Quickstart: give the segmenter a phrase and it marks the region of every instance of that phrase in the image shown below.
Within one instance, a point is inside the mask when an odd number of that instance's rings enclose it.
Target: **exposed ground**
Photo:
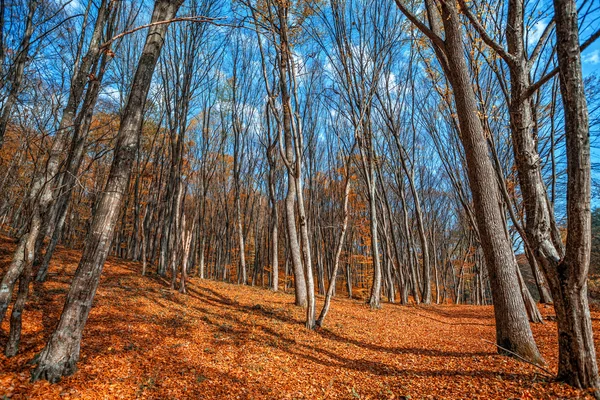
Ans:
[[[336,298],[323,330],[308,332],[303,325],[303,310],[294,306],[292,294],[274,293],[264,289],[191,279],[188,296],[170,291],[166,282],[154,276],[141,277],[139,264],[109,258],[84,335],[78,372],[54,385],[43,382],[29,383],[31,365],[27,364],[42,347],[57,321],[68,286],[78,261],[79,252],[61,249],[55,258],[49,281],[32,296],[24,318],[24,334],[20,354],[10,360],[0,355],[0,398],[64,399],[73,398],[91,399],[134,398],[163,399],[303,399],[537,398],[584,398],[585,393],[552,381],[531,365],[498,355],[494,346],[494,324],[491,307],[457,306],[403,306],[387,304],[379,311],[370,311],[362,302]],[[535,337],[551,371],[556,369],[556,327],[553,321],[534,326]],[[13,244],[0,237],[0,270],[5,271]],[[5,321],[0,332],[0,346],[6,343],[8,325]],[[593,312],[595,335],[600,331],[599,313]],[[553,308],[543,308],[542,313],[551,319]]]

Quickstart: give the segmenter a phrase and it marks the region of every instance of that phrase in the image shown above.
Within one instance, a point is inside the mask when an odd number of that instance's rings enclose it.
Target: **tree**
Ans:
[[[39,245],[38,241],[44,237],[46,227],[50,218],[50,207],[54,198],[53,191],[59,171],[60,164],[72,134],[77,110],[82,100],[88,77],[92,68],[101,55],[100,47],[110,8],[107,1],[103,1],[100,5],[94,30],[87,53],[82,59],[73,75],[67,104],[63,111],[57,133],[54,137],[46,163],[36,172],[27,198],[28,206],[31,216],[20,238],[11,263],[0,284],[0,321],[2,321],[11,299],[14,286],[17,280],[23,276],[23,271],[27,270],[25,280],[30,278],[29,264],[34,262],[35,250]]]
[[[506,26],[507,50],[487,35],[486,30],[462,2],[468,18],[483,39],[509,65],[511,96],[508,109],[510,117],[513,146],[526,215],[525,232],[525,248],[535,256],[531,268],[539,264],[546,275],[552,292],[559,330],[559,366],[558,377],[574,386],[600,388],[587,301],[587,276],[589,268],[590,228],[590,161],[588,113],[581,70],[577,12],[574,2],[554,2],[559,72],[565,119],[568,182],[567,189],[567,247],[564,246],[542,176],[540,155],[538,150],[533,113],[532,89],[539,86],[530,82],[531,70],[553,26],[549,23],[531,54],[527,54],[524,36],[525,23],[524,4],[517,1],[509,1],[509,9]]]
[[[9,88],[7,96],[0,109],[0,149],[2,148],[6,131],[13,109],[21,90],[25,67],[28,61],[31,44],[31,39],[35,29],[34,18],[39,4],[38,0],[30,0],[28,3],[28,10],[26,19],[24,32],[14,61],[7,72],[7,83],[2,82],[2,86],[8,86]],[[3,3],[0,12],[2,16],[2,24],[0,24],[0,31],[4,32],[4,5]],[[0,58],[0,63],[4,62],[4,42],[3,38],[0,42],[2,50],[2,55]]]
[[[32,380],[46,379],[51,382],[56,382],[63,376],[74,373],[79,356],[81,338],[98,284],[101,272],[111,244],[121,205],[135,155],[138,135],[141,125],[143,111],[153,74],[163,43],[168,24],[162,23],[149,28],[145,44],[138,65],[121,122],[110,173],[98,206],[93,218],[80,263],[67,296],[58,326],[49,339],[47,344],[36,359],[37,366],[32,375]],[[151,22],[168,21],[173,19],[183,0],[156,0]]]
[[[558,378],[576,387],[594,388],[596,397],[600,397],[600,381],[596,359],[593,335],[588,303],[587,284],[590,257],[591,237],[591,213],[590,209],[591,193],[591,167],[588,111],[582,75],[579,41],[578,13],[575,1],[569,0],[554,0],[556,27],[557,49],[561,95],[564,108],[568,179],[567,190],[567,234],[566,249],[562,255],[553,250],[549,242],[545,240],[538,251],[545,256],[543,267],[554,295],[559,337],[559,361]]]
[[[498,205],[499,193],[497,186],[488,184],[487,178],[495,175],[482,125],[477,112],[477,105],[464,55],[463,33],[458,11],[455,5],[443,2],[439,9],[431,0],[425,1],[429,25],[424,24],[405,7],[401,0],[395,0],[398,7],[417,28],[430,40],[437,58],[452,88],[459,124],[460,137],[467,161],[467,171],[475,208],[479,233],[492,286],[492,292],[496,322],[496,338],[500,352],[507,350],[535,363],[544,362],[534,341],[517,280],[516,261],[510,242],[504,232],[504,221]]]

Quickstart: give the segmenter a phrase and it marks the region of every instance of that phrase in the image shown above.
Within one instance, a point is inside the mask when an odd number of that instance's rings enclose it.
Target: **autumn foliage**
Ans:
[[[494,345],[494,321],[491,306],[401,306],[388,304],[384,312],[372,312],[362,302],[338,298],[332,303],[333,311],[323,330],[310,331],[303,328],[304,310],[293,305],[293,295],[249,287],[191,278],[186,296],[169,290],[167,281],[155,275],[140,276],[141,265],[112,258],[108,262],[84,335],[78,372],[53,386],[45,381],[30,383],[30,360],[43,346],[57,319],[80,255],[77,251],[59,249],[51,266],[51,279],[42,287],[37,287],[24,315],[24,334],[21,353],[10,359],[0,356],[0,397],[16,399],[104,399],[108,398],[251,399],[305,399],[530,398],[584,398],[586,393],[556,382],[543,371],[529,364],[498,355]],[[546,321],[533,327],[537,342],[551,372],[556,369],[556,331],[552,307],[541,309]],[[14,247],[10,239],[2,236],[0,244],[0,265],[4,265]],[[2,326],[1,340],[6,340],[7,323]],[[596,332],[600,314],[593,311]]]

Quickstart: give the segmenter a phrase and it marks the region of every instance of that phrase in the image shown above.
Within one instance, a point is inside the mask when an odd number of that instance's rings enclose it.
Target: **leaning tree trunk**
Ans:
[[[96,74],[96,79],[89,83],[81,111],[75,121],[73,139],[60,184],[62,187],[60,194],[53,205],[54,211],[50,217],[55,219],[49,222],[49,226],[48,233],[50,237],[50,241],[47,247],[40,266],[36,274],[36,282],[43,282],[47,279],[48,267],[57,245],[62,235],[70,199],[77,182],[78,172],[83,160],[83,151],[89,134],[92,121],[94,108],[99,95],[101,84],[106,68],[108,57],[104,54],[99,64],[98,72]]]
[[[445,44],[448,77],[454,91],[454,96],[460,127],[461,140],[464,148],[467,161],[467,171],[477,217],[477,223],[486,264],[489,270],[496,323],[496,340],[501,352],[505,349],[534,362],[539,363],[543,362],[532,335],[523,299],[520,293],[518,279],[516,272],[517,267],[512,248],[504,232],[504,223],[498,203],[500,195],[497,185],[489,185],[489,178],[495,175],[482,125],[477,113],[477,105],[464,55],[463,37],[458,12],[454,4],[445,4],[441,7],[443,24],[446,37]]]
[[[8,357],[12,357],[16,355],[20,344],[22,324],[22,315],[28,295],[30,283],[32,276],[32,259],[28,258],[29,256],[25,251],[24,258],[24,270],[20,278],[17,297],[11,313],[9,338],[5,348],[5,355]]]
[[[66,148],[73,125],[76,111],[81,101],[91,68],[100,55],[100,46],[107,15],[107,2],[103,0],[98,11],[98,16],[87,53],[75,72],[71,81],[70,94],[51,148],[49,157],[43,169],[36,172],[28,196],[27,201],[31,211],[31,217],[25,227],[25,231],[20,239],[12,261],[0,284],[0,323],[4,318],[5,314],[12,297],[14,285],[23,272],[25,258],[34,260],[35,246],[39,235],[43,233],[43,225],[53,199],[53,182],[59,170],[61,159]]]
[[[339,239],[334,257],[333,266],[326,295],[322,309],[316,322],[316,326],[322,327],[324,319],[328,312],[330,307],[331,299],[335,293],[335,289],[340,260],[344,245],[348,224],[349,214],[348,209],[349,197],[351,186],[351,181],[349,176],[348,176],[345,183],[343,205],[343,220]]]
[[[81,259],[65,302],[58,326],[50,337],[46,346],[37,357],[37,366],[32,374],[32,380],[45,379],[56,383],[63,376],[73,374],[76,370],[76,364],[79,358],[81,336],[90,311],[99,280],[114,234],[115,227],[136,152],[137,136],[140,131],[143,111],[156,63],[160,54],[168,24],[159,24],[150,27],[133,82],[117,138],[114,158],[105,188],[92,221]],[[183,0],[156,0],[151,22],[173,19]]]
[[[535,301],[532,296],[521,273],[520,269],[517,264],[516,271],[520,289],[521,293],[526,309],[528,317],[530,322],[535,323],[542,323],[543,321],[542,315],[536,305]]]
[[[13,64],[9,70],[8,77],[10,88],[8,95],[4,101],[0,114],[0,150],[3,146],[5,134],[12,112],[12,109],[17,101],[18,96],[21,92],[21,88],[25,66],[29,58],[29,52],[31,45],[31,39],[35,25],[33,21],[34,15],[39,4],[38,0],[30,0],[28,13],[23,36],[19,47],[17,51],[17,55]],[[4,3],[0,12],[4,15]],[[3,43],[0,43],[0,47],[3,47]],[[0,62],[4,61],[2,56]]]
[[[467,172],[477,218],[477,224],[491,285],[496,323],[496,339],[500,352],[509,351],[535,363],[543,362],[532,335],[523,299],[520,294],[514,254],[510,243],[504,233],[504,223],[499,205],[500,195],[497,185],[490,185],[489,180],[494,174],[494,168],[490,159],[488,146],[478,112],[477,101],[471,85],[470,73],[465,60],[462,26],[457,8],[454,3],[441,3],[440,8],[431,0],[426,0],[430,29],[424,28],[434,46],[435,53],[452,87],[459,123],[460,137],[465,153],[467,164]],[[404,6],[400,0],[396,0],[397,6],[415,23],[420,23]]]

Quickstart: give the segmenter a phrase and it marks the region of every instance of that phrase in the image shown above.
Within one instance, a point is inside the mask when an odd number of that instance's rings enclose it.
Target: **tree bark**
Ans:
[[[51,382],[57,382],[63,376],[73,374],[76,370],[76,364],[79,358],[81,336],[90,311],[101,273],[111,244],[121,205],[136,152],[137,136],[140,131],[143,111],[153,74],[163,43],[168,24],[159,24],[149,28],[146,40],[133,81],[117,138],[115,153],[109,176],[91,225],[81,259],[65,302],[58,326],[37,358],[37,366],[32,374],[32,380],[46,379]],[[183,0],[156,0],[152,17],[153,22],[173,19]]]
[[[340,260],[345,242],[345,238],[347,230],[349,217],[348,206],[351,187],[351,181],[349,176],[347,175],[344,189],[343,208],[343,220],[340,235],[336,249],[333,264],[333,269],[329,283],[323,307],[315,324],[319,327],[322,327],[324,319],[328,312],[330,307],[331,299],[335,292],[336,280],[339,268]]]
[[[539,251],[551,261],[543,265],[553,293],[557,318],[559,341],[559,357],[558,378],[576,387],[594,389],[596,397],[600,397],[600,384],[587,293],[587,285],[591,246],[591,210],[590,206],[591,186],[591,173],[589,119],[582,74],[579,41],[577,4],[572,0],[554,0],[557,46],[561,94],[564,108],[568,180],[567,187],[567,238],[565,256],[560,260],[544,246]]]
[[[288,14],[286,6],[280,5],[277,9],[280,26],[279,33],[280,42],[279,45],[279,82],[283,112],[283,124],[285,153],[281,155],[286,159],[288,187],[285,202],[288,243],[290,252],[294,277],[295,293],[295,304],[299,306],[307,306],[307,299],[306,280],[304,275],[302,259],[296,224],[296,200],[298,192],[297,183],[295,177],[296,173],[292,165],[295,159],[292,128],[293,124],[289,91],[288,84],[290,57],[291,58],[287,33],[288,23]]]
[[[481,121],[479,117],[477,104],[464,54],[463,34],[458,11],[454,3],[442,3],[440,8],[441,14],[438,20],[437,5],[430,0],[426,0],[430,29],[424,28],[432,41],[436,55],[452,87],[460,128],[460,138],[465,151],[468,178],[472,193],[478,229],[491,284],[496,324],[496,339],[500,352],[506,349],[534,363],[544,363],[531,332],[523,299],[520,293],[513,250],[504,232],[504,223],[499,205],[500,195],[497,185],[489,185],[489,178],[495,175]],[[406,10],[400,0],[395,0],[399,7],[415,23],[415,17]]]

